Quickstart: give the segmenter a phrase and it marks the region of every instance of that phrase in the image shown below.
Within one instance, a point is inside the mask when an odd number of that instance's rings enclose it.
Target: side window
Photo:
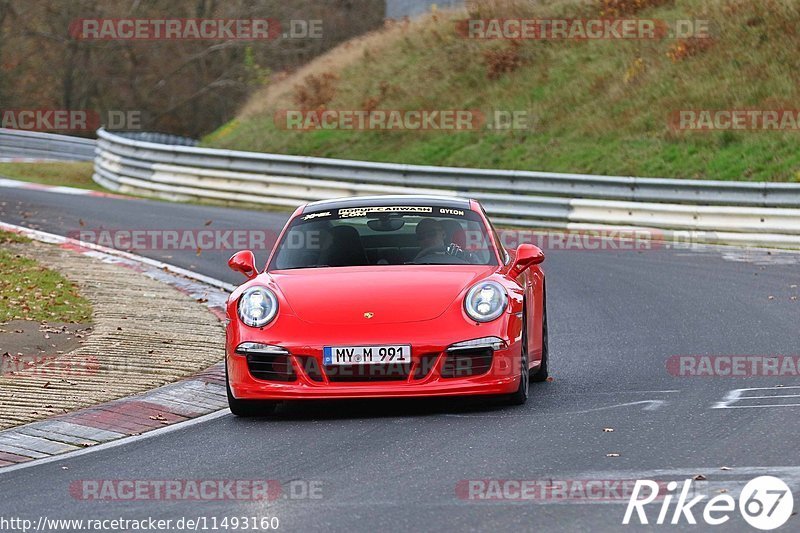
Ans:
[[[504,264],[508,264],[510,260],[510,257],[508,253],[502,243],[493,224],[487,215],[483,207],[479,205],[479,209],[480,208],[483,215],[488,222],[496,246],[500,253],[501,259]]]
[[[504,264],[508,264],[510,260],[510,257],[507,251],[503,245],[501,240],[494,227],[490,221],[491,230],[497,246],[500,251],[501,257]]]

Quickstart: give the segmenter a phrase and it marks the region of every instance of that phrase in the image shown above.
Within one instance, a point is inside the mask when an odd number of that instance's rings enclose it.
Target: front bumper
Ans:
[[[251,330],[229,325],[226,363],[232,394],[238,399],[281,400],[311,399],[382,398],[509,394],[517,391],[520,374],[520,325],[512,314],[505,319],[498,320],[502,324],[467,325],[443,335],[441,326],[423,323],[413,324],[399,330],[397,325],[378,326],[357,334],[342,328],[324,327],[307,328],[300,343],[278,338],[277,329],[270,335],[250,335]],[[384,345],[389,344],[410,344],[412,363],[404,369],[365,377],[354,377],[342,368],[332,369],[323,365],[323,346]],[[478,375],[465,376],[461,373],[453,373],[453,359],[448,360],[447,348],[455,343],[488,336],[496,336],[504,341],[505,346],[492,351],[490,367]],[[247,356],[236,353],[236,347],[243,342],[257,342],[283,348],[287,353],[281,367],[289,375],[281,380],[261,379],[253,375],[253,365],[248,365]],[[372,372],[379,369],[365,366],[350,370]]]

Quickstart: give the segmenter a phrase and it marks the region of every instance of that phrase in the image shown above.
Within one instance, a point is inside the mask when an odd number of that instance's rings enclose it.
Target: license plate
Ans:
[[[394,363],[411,363],[411,345],[382,345],[380,346],[326,346],[323,350],[323,365],[381,364]]]

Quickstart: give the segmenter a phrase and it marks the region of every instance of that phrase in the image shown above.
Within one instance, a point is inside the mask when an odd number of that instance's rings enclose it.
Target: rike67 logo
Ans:
[[[737,500],[728,493],[717,494],[702,506],[698,505],[708,496],[702,495],[689,499],[692,489],[692,479],[686,479],[677,498],[675,506],[670,516],[670,506],[675,498],[678,482],[672,481],[667,484],[667,496],[663,492],[663,486],[651,480],[637,480],[629,500],[622,523],[626,525],[630,524],[635,511],[639,524],[650,524],[645,507],[659,498],[660,507],[654,523],[659,525],[668,524],[676,525],[684,521],[693,525],[698,523],[695,513],[701,514],[701,518],[707,525],[716,526],[724,524],[730,520],[737,507]],[[748,482],[741,491],[738,500],[738,511],[748,524],[759,530],[773,530],[785,524],[793,513],[794,502],[791,490],[781,479],[771,476],[760,476]]]

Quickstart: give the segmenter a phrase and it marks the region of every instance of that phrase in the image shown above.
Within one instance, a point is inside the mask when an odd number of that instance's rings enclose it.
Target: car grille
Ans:
[[[335,365],[322,365],[317,357],[309,355],[294,355],[302,370],[313,382],[323,383],[327,376],[328,382],[364,382],[407,381],[411,373],[411,364]],[[490,370],[494,351],[490,348],[477,348],[470,350],[464,350],[445,354],[441,374],[445,378],[455,378],[482,375]],[[248,354],[247,358],[248,366],[253,377],[264,380],[288,382],[297,380],[297,375],[291,363],[291,356],[285,355]],[[430,375],[441,353],[435,352],[420,355],[413,376],[413,380],[421,380]]]
[[[446,353],[442,366],[441,374],[443,378],[459,378],[482,375],[488,372],[491,368],[494,350],[489,347],[471,349],[464,349]]]
[[[288,354],[268,354],[250,353],[246,356],[249,371],[254,378],[263,380],[272,381],[288,382],[295,381],[297,377]]]

